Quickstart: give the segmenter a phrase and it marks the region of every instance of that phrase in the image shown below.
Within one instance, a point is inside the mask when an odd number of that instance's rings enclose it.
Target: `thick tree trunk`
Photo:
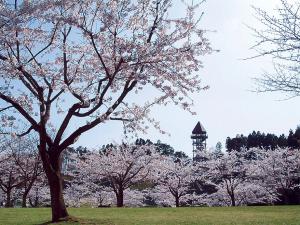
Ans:
[[[65,219],[69,216],[66,208],[63,196],[63,180],[60,171],[55,171],[57,172],[53,172],[47,173],[47,174],[50,190],[51,200],[52,216],[52,220],[53,222],[57,222]]]
[[[175,199],[176,207],[180,207],[179,198],[180,197],[175,197]]]
[[[56,222],[68,220],[69,215],[67,211],[63,196],[63,180],[61,172],[62,161],[61,160],[61,153],[65,150],[66,147],[59,149],[57,145],[49,145],[49,141],[51,144],[51,141],[47,140],[50,137],[47,137],[46,124],[47,118],[51,112],[49,108],[47,113],[46,111],[46,116],[42,118],[41,124],[41,128],[39,132],[40,140],[39,151],[41,158],[44,170],[45,171],[50,189],[51,204],[52,214],[52,222]],[[59,137],[58,140],[54,139],[57,143],[61,142]],[[45,113],[44,112],[45,108],[44,110],[41,106],[41,112]]]
[[[41,158],[43,163],[44,170],[48,179],[48,185],[49,183],[51,201],[52,215],[52,222],[57,222],[67,220],[69,215],[68,214],[65,204],[63,196],[63,180],[61,172],[61,164],[60,155],[56,153],[51,153],[53,154],[46,153],[45,149],[40,149]]]
[[[231,206],[234,206],[232,207],[236,206],[235,198],[234,194],[232,194],[230,195],[231,201]]]
[[[124,205],[124,196],[123,189],[120,189],[118,192],[117,196],[116,194],[117,200],[117,207],[123,207]]]
[[[27,206],[26,202],[27,198],[27,194],[29,193],[25,192],[22,196],[22,208],[26,208]]]
[[[6,200],[5,207],[8,208],[12,206],[11,202],[12,204],[11,199],[11,190],[7,190],[6,195]]]

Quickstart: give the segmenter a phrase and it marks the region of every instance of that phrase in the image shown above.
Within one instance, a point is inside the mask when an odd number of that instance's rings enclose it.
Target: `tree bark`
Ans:
[[[66,208],[63,196],[63,180],[61,172],[61,164],[60,155],[58,154],[52,154],[46,153],[46,155],[44,151],[41,151],[41,156],[43,163],[44,171],[45,171],[50,189],[51,204],[52,214],[52,222],[57,222],[67,220],[69,215]]]
[[[50,190],[51,200],[52,216],[52,220],[53,222],[57,222],[63,220],[69,216],[66,208],[63,196],[63,180],[60,171],[55,171],[55,172],[47,174]]]
[[[25,192],[22,196],[22,208],[26,208],[28,206],[26,205],[27,195],[28,193]]]
[[[12,206],[11,202],[12,204],[11,199],[11,190],[7,190],[6,195],[6,200],[5,207],[8,208]]]
[[[175,199],[175,201],[176,207],[180,207],[179,199],[180,198],[176,196]]]
[[[232,194],[230,195],[231,201],[231,206],[234,206],[232,207],[236,206],[235,198],[234,194]]]
[[[123,189],[120,189],[118,192],[117,196],[116,194],[117,200],[117,207],[123,207],[124,205],[124,194]]]

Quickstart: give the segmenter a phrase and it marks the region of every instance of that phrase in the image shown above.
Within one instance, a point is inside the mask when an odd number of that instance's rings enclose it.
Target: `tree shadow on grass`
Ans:
[[[53,221],[44,222],[46,223],[36,224],[39,225],[102,225],[112,225],[114,224],[107,221],[103,222],[96,222],[84,219],[73,217],[69,217],[64,219],[56,223],[51,222]]]
[[[93,224],[91,223],[86,223],[89,221],[84,221],[81,219],[75,217],[69,216],[69,217],[61,219],[60,221],[54,223],[51,221],[50,221],[43,223],[37,225],[43,225],[58,224],[56,225],[63,224],[77,224],[75,225],[79,224],[77,225],[84,224]]]

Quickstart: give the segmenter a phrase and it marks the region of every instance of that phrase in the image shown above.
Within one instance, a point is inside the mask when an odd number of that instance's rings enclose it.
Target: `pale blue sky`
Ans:
[[[216,31],[208,34],[213,47],[222,51],[204,58],[204,69],[200,71],[203,81],[210,86],[210,89],[193,96],[195,103],[195,111],[199,114],[195,117],[174,106],[154,108],[152,115],[161,122],[161,126],[171,134],[171,136],[161,135],[157,130],[150,130],[148,135],[140,135],[155,141],[158,139],[171,145],[177,150],[183,151],[190,155],[192,151],[190,135],[197,121],[201,121],[208,133],[208,147],[213,146],[220,140],[223,144],[228,136],[232,137],[239,133],[247,134],[255,130],[279,134],[283,133],[287,134],[289,129],[294,128],[299,124],[300,113],[300,97],[286,101],[279,101],[285,97],[277,94],[259,94],[248,91],[254,88],[253,77],[259,77],[264,70],[271,71],[272,67],[271,59],[265,58],[258,58],[254,60],[240,60],[254,55],[256,53],[248,49],[256,42],[253,36],[245,24],[255,27],[259,25],[253,17],[252,5],[258,6],[268,10],[273,10],[280,0],[207,0],[200,9],[205,12],[202,22],[203,28]],[[95,147],[115,141],[119,141],[123,138],[122,125],[117,122],[111,122],[103,125],[81,136],[76,145],[83,145],[89,147]],[[181,13],[180,0],[175,0],[174,13]]]

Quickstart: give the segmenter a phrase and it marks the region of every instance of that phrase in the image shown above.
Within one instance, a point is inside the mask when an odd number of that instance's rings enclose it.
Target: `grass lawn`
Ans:
[[[215,208],[129,208],[73,208],[69,209],[69,213],[76,218],[80,222],[59,223],[62,224],[92,224],[115,225],[256,225],[260,224],[273,225],[300,225],[300,206],[277,206],[273,207],[255,207]],[[28,225],[49,224],[45,222],[50,221],[50,209],[46,208],[32,209],[10,209],[0,208],[0,225]]]

